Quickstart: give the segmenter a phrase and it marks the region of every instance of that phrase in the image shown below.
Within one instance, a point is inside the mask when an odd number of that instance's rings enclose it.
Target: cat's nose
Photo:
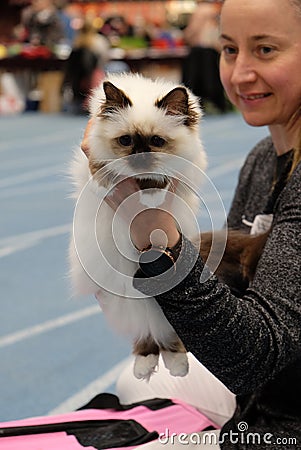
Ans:
[[[147,153],[151,152],[151,150],[149,146],[142,146],[144,147],[138,146],[134,146],[132,149],[131,155],[132,154]]]
[[[149,145],[149,141],[147,137],[137,133],[138,134],[134,135],[133,142],[134,145],[133,145],[131,154],[134,154],[147,153],[151,152],[151,149]]]

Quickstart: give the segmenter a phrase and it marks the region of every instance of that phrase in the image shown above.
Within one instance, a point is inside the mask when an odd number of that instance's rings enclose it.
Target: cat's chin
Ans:
[[[141,190],[150,189],[166,189],[170,183],[170,179],[168,177],[162,176],[163,177],[153,178],[138,178],[136,179],[137,183]]]
[[[170,183],[170,179],[165,176],[157,177],[159,176],[151,178],[136,178],[137,183],[140,188],[140,200],[141,204],[146,206],[149,208],[156,208],[164,203],[166,194]]]

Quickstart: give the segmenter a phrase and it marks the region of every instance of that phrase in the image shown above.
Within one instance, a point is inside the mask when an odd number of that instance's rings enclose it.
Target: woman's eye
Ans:
[[[164,138],[163,138],[159,136],[155,135],[150,138],[150,144],[155,147],[162,147],[164,146],[166,142]]]
[[[225,46],[222,48],[222,52],[227,56],[231,56],[236,54],[237,52],[236,48],[234,47],[229,46]]]
[[[263,46],[259,48],[259,53],[265,56],[266,55],[270,55],[273,51],[274,49],[271,47],[267,46]]]
[[[131,135],[123,135],[118,138],[118,142],[123,146],[131,146],[133,142],[132,137]]]

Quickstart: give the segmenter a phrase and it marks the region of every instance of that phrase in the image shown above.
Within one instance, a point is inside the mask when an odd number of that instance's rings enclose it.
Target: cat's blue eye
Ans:
[[[118,142],[123,146],[131,146],[133,144],[133,140],[131,135],[123,135],[118,138]]]
[[[163,138],[159,136],[155,135],[150,138],[150,144],[155,147],[162,147],[164,146],[166,142],[164,138]]]

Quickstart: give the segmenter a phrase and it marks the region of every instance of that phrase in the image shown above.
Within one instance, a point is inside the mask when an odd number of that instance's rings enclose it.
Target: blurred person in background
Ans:
[[[91,90],[99,84],[104,77],[105,73],[105,67],[109,60],[110,43],[106,37],[98,33],[98,31],[90,20],[86,20],[76,36],[74,40],[73,48],[69,57],[67,60],[65,74],[63,85],[63,93],[66,103],[71,105],[71,112],[78,114],[85,113],[87,106],[87,98]]]
[[[21,23],[25,30],[25,40],[31,44],[36,45],[44,45],[50,48],[52,48],[62,40],[64,39],[64,29],[55,4],[54,0],[32,0],[32,4],[27,8],[24,9],[21,18]]]
[[[133,26],[127,22],[123,16],[118,15],[114,15],[107,18],[101,30],[102,33],[110,40],[112,45],[118,44],[119,38],[124,37],[128,37],[128,36],[132,37],[134,34]]]
[[[55,0],[55,4],[57,9],[57,13],[61,22],[63,28],[64,38],[64,43],[67,44],[72,47],[76,32],[75,28],[72,25],[72,18],[68,12],[67,5],[68,7],[68,0]]]
[[[103,34],[99,34],[98,29],[93,25],[93,21],[86,19],[74,39],[73,49],[86,48],[92,51],[95,55],[97,59],[97,64],[100,69],[104,70],[104,68],[109,59],[110,42]]]
[[[202,107],[206,109],[210,103],[220,112],[225,112],[227,108],[223,87],[220,80],[219,71],[219,55],[220,51],[219,36],[219,15],[221,6],[221,2],[204,0],[199,0],[197,4],[196,8],[189,21],[187,26],[184,31],[184,39],[186,43],[190,48],[190,52],[184,62],[183,67],[182,80],[184,84],[192,90],[194,94],[202,98]]]

